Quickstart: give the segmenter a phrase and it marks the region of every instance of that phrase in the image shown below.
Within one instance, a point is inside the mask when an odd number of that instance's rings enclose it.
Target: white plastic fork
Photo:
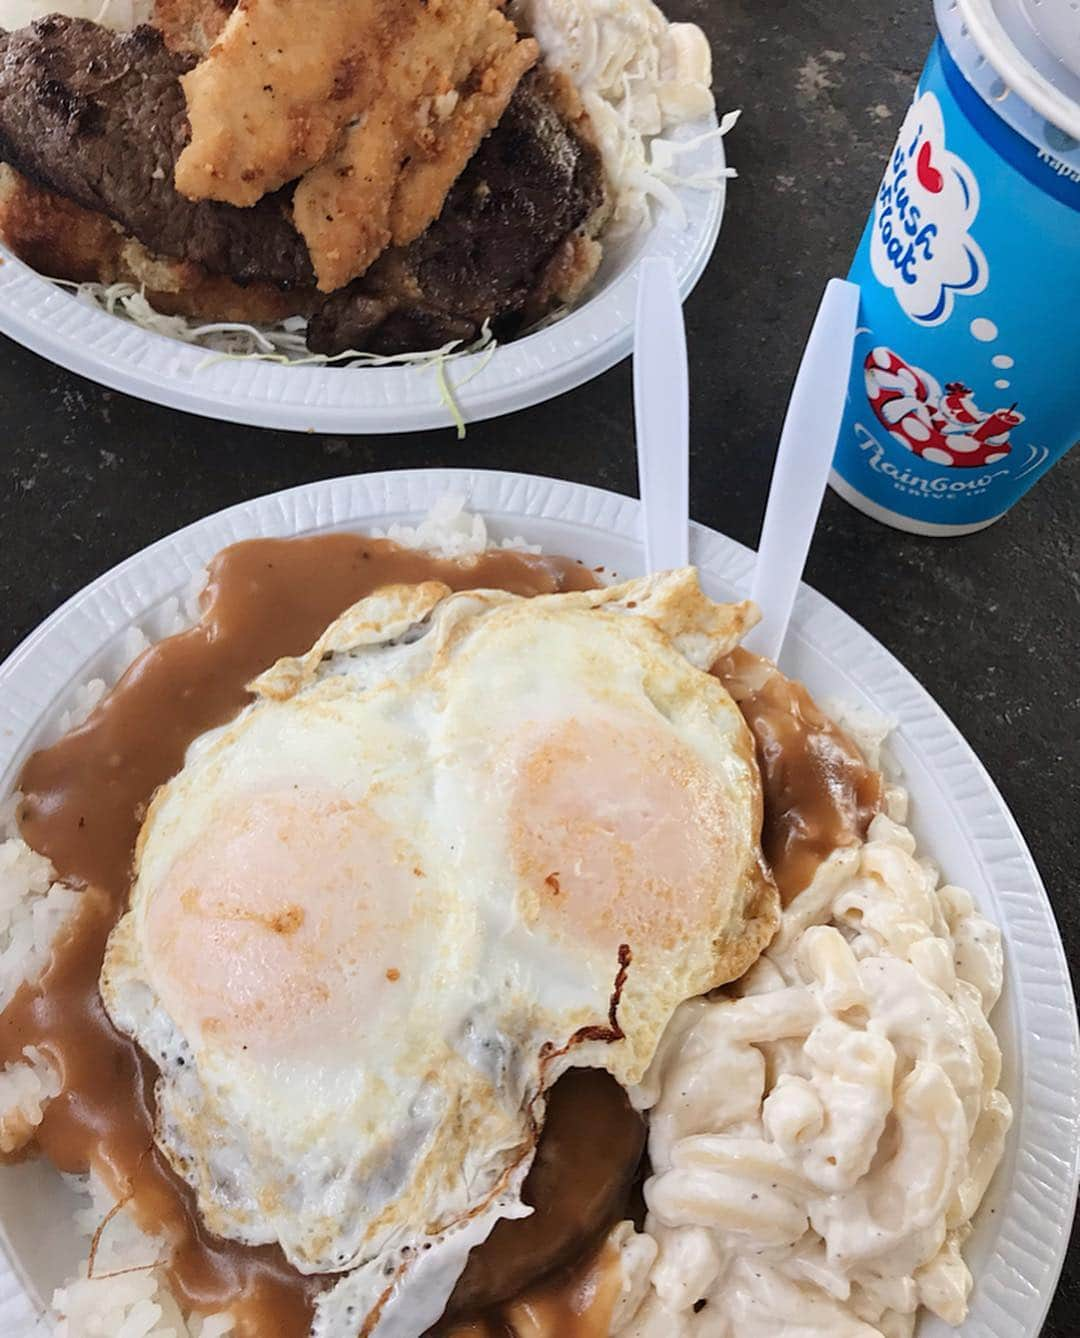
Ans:
[[[762,622],[746,637],[746,647],[775,661],[781,652],[820,509],[844,408],[859,305],[859,288],[846,280],[832,279],[827,285],[799,367],[780,438],[760,540],[751,593],[762,612]],[[653,258],[643,261],[639,270],[634,353],[634,401],[637,453],[647,571],[654,572],[687,565],[689,529],[689,403],[685,331],[675,274],[669,261]]]
[[[643,260],[639,267],[633,365],[635,426],[646,565],[649,573],[686,566],[688,559],[689,475],[689,400],[686,343],[681,300],[674,269],[669,259],[656,257]]]
[[[762,620],[745,639],[747,649],[776,661],[780,655],[820,509],[844,411],[859,304],[858,285],[835,278],[828,282],[801,360],[781,434],[755,564],[751,596],[761,609]]]

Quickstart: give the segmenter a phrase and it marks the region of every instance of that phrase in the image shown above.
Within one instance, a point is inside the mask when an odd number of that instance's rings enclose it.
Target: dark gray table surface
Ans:
[[[701,21],[713,39],[718,101],[745,112],[727,147],[737,169],[717,254],[687,306],[692,391],[693,511],[695,518],[754,546],[783,410],[803,340],[825,279],[845,269],[932,34],[929,0],[894,8],[864,0],[669,0],[671,15]],[[634,493],[630,369],[627,363],[559,400],[497,421],[471,426],[464,442],[445,431],[398,437],[322,438],[219,425],[114,395],[5,341],[0,352],[0,400],[6,461],[0,497],[2,653],[6,653],[58,604],[108,567],[171,530],[233,502],[310,480],[378,469],[450,465],[533,471]],[[996,527],[964,539],[922,539],[891,532],[829,495],[809,563],[808,581],[866,626],[914,672],[965,734],[998,784],[1032,847],[1055,907],[1075,976],[1080,954],[1080,841],[1075,771],[1080,757],[1080,450],[1067,459]],[[1044,1331],[1045,1338],[1075,1338],[1080,1332],[1080,1240],[1075,1246]]]

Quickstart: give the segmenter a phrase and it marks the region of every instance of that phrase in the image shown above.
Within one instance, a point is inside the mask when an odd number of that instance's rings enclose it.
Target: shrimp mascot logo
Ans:
[[[875,202],[870,251],[874,275],[883,286],[892,290],[907,316],[926,327],[945,323],[953,312],[955,293],[977,294],[987,286],[988,266],[985,256],[969,230],[979,210],[979,187],[973,173],[959,157],[947,149],[940,103],[933,93],[919,95],[907,113]]]
[[[1025,420],[1014,406],[988,413],[977,407],[971,389],[959,381],[948,382],[943,389],[929,373],[905,361],[887,347],[873,349],[864,363],[866,392],[874,414],[893,439],[924,461],[941,466],[963,468],[981,467],[1004,459],[1011,451],[1010,432]]]

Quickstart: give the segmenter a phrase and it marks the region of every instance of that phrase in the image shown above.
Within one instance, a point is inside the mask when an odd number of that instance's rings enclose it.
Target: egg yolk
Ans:
[[[413,938],[410,925],[422,896],[424,873],[406,843],[364,803],[351,802],[333,793],[291,789],[235,799],[220,809],[194,845],[177,858],[149,901],[143,933],[153,984],[164,1007],[189,1036],[213,1036],[217,1045],[257,1051],[315,1053],[347,1036],[357,1047],[409,1001],[409,970],[402,949]]]
[[[512,804],[511,839],[523,906],[551,934],[580,941],[583,936],[614,956],[619,943],[649,942],[670,949],[710,922],[718,895],[736,882],[732,801],[717,776],[661,722],[639,719],[569,719],[536,741],[516,768]]]

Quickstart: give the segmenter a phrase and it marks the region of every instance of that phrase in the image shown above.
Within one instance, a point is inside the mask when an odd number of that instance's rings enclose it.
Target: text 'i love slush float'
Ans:
[[[1005,513],[1080,437],[1080,9],[1075,0],[935,0],[939,33],[902,126],[850,272],[863,294],[846,411],[830,483],[853,506],[893,526],[922,534],[964,534],[988,525]]]

